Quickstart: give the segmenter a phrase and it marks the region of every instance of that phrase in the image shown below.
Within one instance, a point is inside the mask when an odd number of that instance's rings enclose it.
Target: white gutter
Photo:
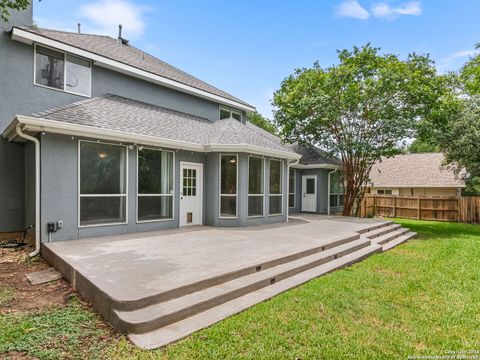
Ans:
[[[6,129],[3,133],[3,137],[11,141],[18,135],[15,131],[17,124],[21,124],[25,125],[23,129],[35,132],[45,132],[76,136],[81,136],[113,141],[134,143],[138,144],[185,150],[199,152],[243,152],[283,158],[294,160],[300,159],[301,155],[291,152],[264,148],[248,144],[201,144],[163,138],[149,135],[145,135],[101,128],[99,127],[82,125],[32,117],[18,115],[15,119]]]
[[[154,83],[171,88],[186,93],[216,102],[220,104],[234,107],[248,112],[252,112],[256,110],[253,106],[247,105],[197,88],[141,69],[109,58],[92,52],[81,49],[77,47],[30,32],[20,28],[14,27],[12,31],[11,39],[30,45],[36,43],[47,46],[89,59],[93,61],[94,65],[106,68]]]
[[[298,164],[300,160],[301,159],[297,159],[287,165],[287,187],[286,185],[287,191],[287,216],[286,220],[288,223],[289,215],[289,207],[288,203],[289,197],[288,195],[290,191],[289,190],[289,183],[290,185],[289,179],[290,171],[290,167]],[[295,183],[296,185],[296,180]]]
[[[34,142],[35,146],[35,250],[29,254],[30,257],[34,257],[40,253],[40,141],[36,138],[27,134],[23,133],[21,128],[23,124],[19,123],[16,126],[16,134],[20,137],[25,139]]]
[[[312,164],[304,165],[300,164],[296,164],[292,166],[296,169],[327,169],[338,170],[340,169],[340,165],[330,164]]]
[[[331,174],[332,174],[338,171],[338,169],[336,169],[334,170],[329,172],[328,175],[328,196],[327,200],[328,206],[328,214],[329,216],[331,212],[330,207],[330,196],[331,192],[330,188],[331,182]]]

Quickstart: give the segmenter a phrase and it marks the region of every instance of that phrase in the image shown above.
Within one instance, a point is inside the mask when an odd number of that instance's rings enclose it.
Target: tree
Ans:
[[[9,15],[11,10],[25,10],[28,6],[30,4],[30,0],[0,0],[0,17],[2,21],[8,22]]]
[[[272,121],[262,116],[260,113],[256,112],[252,112],[247,115],[247,121],[248,121],[257,126],[275,135],[277,134],[277,129]]]
[[[421,138],[416,138],[408,147],[407,149],[408,153],[435,153],[440,152],[440,148],[438,144],[437,144],[433,141],[428,141]]]
[[[286,141],[315,145],[325,151],[340,156],[345,180],[344,193],[344,215],[351,215],[356,203],[360,202],[372,165],[383,157],[390,157],[401,152],[400,144],[413,135],[419,119],[431,116],[435,111],[438,100],[445,90],[438,78],[432,62],[428,57],[412,54],[402,62],[397,56],[388,54],[384,55],[379,54],[380,49],[366,45],[360,48],[354,47],[352,51],[338,51],[339,65],[322,68],[317,61],[312,68],[297,70],[283,81],[279,90],[275,92],[273,100],[275,119],[281,135]]]

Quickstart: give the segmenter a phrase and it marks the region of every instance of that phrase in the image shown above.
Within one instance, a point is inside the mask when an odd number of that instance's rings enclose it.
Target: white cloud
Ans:
[[[129,39],[141,38],[144,33],[145,25],[144,15],[149,9],[148,7],[136,4],[130,1],[124,0],[100,0],[96,2],[81,6],[79,10],[80,17],[82,18],[82,30],[116,37],[118,33],[118,25],[122,24],[123,28],[122,35]]]
[[[458,70],[463,64],[466,60],[465,58],[473,56],[478,54],[480,50],[473,49],[468,50],[463,50],[452,53],[441,59],[437,63],[437,67],[438,71],[442,73],[453,70]]]
[[[370,15],[368,11],[360,5],[360,3],[356,0],[345,0],[336,7],[336,15],[343,17],[349,17],[357,19],[364,20],[368,19]]]
[[[377,3],[372,6],[372,12],[375,17],[381,17],[385,18],[392,19],[396,18],[400,16],[407,15],[419,16],[422,12],[421,2],[415,1],[410,1],[412,2],[407,2],[395,7],[390,6],[387,2]]]

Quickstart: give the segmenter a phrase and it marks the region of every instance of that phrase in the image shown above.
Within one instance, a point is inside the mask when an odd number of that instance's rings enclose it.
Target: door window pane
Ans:
[[[295,207],[295,195],[293,194],[289,194],[289,207]]]
[[[59,89],[64,89],[64,54],[50,49],[39,46],[36,46],[35,73],[35,84],[41,85]]]
[[[167,195],[169,196],[138,196],[138,221],[148,221],[169,219],[173,219],[173,196]]]
[[[80,197],[80,225],[83,226],[105,224],[123,223],[126,222],[126,196],[110,197],[87,197]]]
[[[315,179],[313,178],[307,178],[306,181],[306,193],[309,194],[315,194]]]
[[[90,96],[91,76],[90,62],[81,58],[66,54],[66,89],[67,91],[83,95]]]

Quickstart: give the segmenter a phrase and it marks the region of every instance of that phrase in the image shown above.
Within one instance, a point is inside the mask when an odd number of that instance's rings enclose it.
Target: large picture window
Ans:
[[[283,212],[283,207],[282,174],[282,162],[278,160],[270,160],[270,168],[269,191],[269,215],[281,215]]]
[[[249,156],[249,171],[248,194],[248,217],[264,216],[264,159],[259,157]]]
[[[89,226],[126,223],[127,219],[127,151],[125,146],[79,141],[79,226]]]
[[[68,92],[80,95],[87,96],[91,96],[91,62],[85,59],[37,45],[35,47],[35,84]]]
[[[137,218],[137,222],[147,222],[173,219],[174,183],[174,156],[173,152],[150,149],[142,149],[137,152],[138,165]]]
[[[236,155],[221,155],[220,158],[220,218],[237,218],[237,167],[238,159]]]
[[[294,208],[295,206],[295,197],[296,177],[296,173],[295,169],[290,169],[289,172],[289,191],[288,204],[289,208]]]

